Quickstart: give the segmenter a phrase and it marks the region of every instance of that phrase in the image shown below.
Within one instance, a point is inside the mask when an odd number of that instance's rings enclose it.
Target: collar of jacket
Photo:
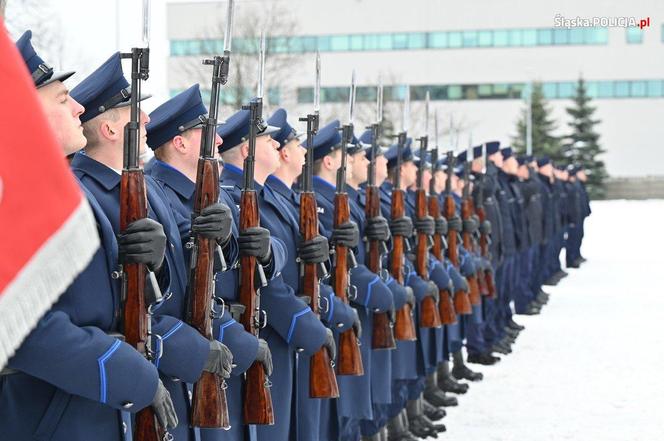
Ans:
[[[195,183],[193,182],[179,170],[168,164],[156,159],[150,171],[150,175],[157,180],[162,182],[171,188],[183,198],[189,200],[193,195],[195,191]]]
[[[71,163],[71,168],[74,170],[78,170],[86,174],[98,182],[108,191],[113,189],[120,184],[121,176],[111,168],[91,158],[82,151],[78,151],[75,155]]]

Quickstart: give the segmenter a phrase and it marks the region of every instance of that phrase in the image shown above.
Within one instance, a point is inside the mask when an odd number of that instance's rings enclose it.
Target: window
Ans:
[[[558,98],[569,99],[575,96],[576,90],[576,82],[559,82],[558,85]]]
[[[270,87],[272,88],[268,88],[267,98],[269,103],[276,106],[280,105],[280,91],[279,87]]]
[[[476,47],[478,44],[477,40],[478,36],[476,31],[464,31],[463,34],[463,47]]]
[[[304,88],[298,88],[297,91],[297,99],[298,103],[313,103],[314,93],[314,88],[310,87],[306,87]]]
[[[504,30],[498,30],[494,31],[494,46],[497,47],[503,47],[508,46],[509,42],[508,41],[508,31]]]
[[[569,43],[569,30],[567,29],[555,29],[553,30],[554,40],[554,44],[559,45],[564,45]]]
[[[600,83],[599,81],[598,96],[600,98],[611,98],[614,96],[613,91],[613,82],[611,81],[601,81]]]
[[[630,86],[628,81],[617,81],[614,86],[615,94],[616,97],[620,98],[629,97],[630,95]]]
[[[626,29],[626,42],[629,44],[641,44],[643,41],[643,33],[641,29],[637,27],[629,27],[627,28]]]
[[[463,40],[462,39],[462,33],[460,32],[449,32],[448,35],[448,43],[450,48],[457,48],[462,47]]]
[[[392,39],[391,35],[387,34],[385,34],[379,36],[378,44],[378,48],[382,50],[391,50],[392,48]]]
[[[427,33],[413,33],[408,35],[408,49],[423,49],[427,47]]]
[[[479,98],[493,98],[493,86],[490,84],[480,84],[477,89],[477,93]]]
[[[493,36],[491,31],[479,31],[478,34],[478,45],[481,47],[488,47],[492,46],[493,42]]]
[[[534,29],[527,29],[522,31],[523,39],[523,45],[526,46],[533,46],[537,44],[537,31]]]
[[[597,98],[598,96],[599,90],[599,86],[598,82],[593,81],[589,81],[587,82],[586,83],[586,92],[589,97],[593,98]]]
[[[549,83],[544,83],[542,86],[543,93],[546,99],[554,99],[558,97],[558,87],[557,83],[553,82]],[[526,95],[528,92],[526,89],[525,91]]]
[[[408,35],[406,34],[401,33],[399,34],[393,34],[392,37],[392,45],[393,49],[406,49],[408,46]]]
[[[452,86],[448,86],[448,99],[455,100],[461,99],[462,97],[462,87],[458,85],[450,85]]]
[[[364,36],[364,50],[374,50],[378,49],[378,42],[379,38],[378,35],[374,34],[368,34]]]
[[[448,37],[446,32],[434,32],[429,35],[429,47],[434,48],[448,48]],[[664,34],[664,27],[663,29],[663,36]]]
[[[584,28],[574,28],[570,30],[570,41],[569,39],[570,44],[579,45],[584,44],[586,39],[586,29]]]
[[[541,29],[537,30],[537,44],[540,45],[551,45],[553,42],[553,30],[551,29]]]
[[[330,46],[330,51],[347,51],[349,48],[349,39],[347,35],[338,35],[331,37]]]
[[[644,81],[632,81],[631,84],[631,96],[634,97],[645,97],[646,95],[646,82]]]
[[[658,97],[662,96],[663,89],[662,86],[662,81],[658,80],[652,81],[652,80],[647,82],[647,95],[650,97]]]
[[[523,35],[521,30],[517,29],[513,30],[510,30],[508,36],[509,34],[509,45],[512,46],[521,46],[523,43]]]
[[[354,36],[350,36],[350,50],[355,51],[360,51],[364,50],[364,39],[362,35],[352,35]]]

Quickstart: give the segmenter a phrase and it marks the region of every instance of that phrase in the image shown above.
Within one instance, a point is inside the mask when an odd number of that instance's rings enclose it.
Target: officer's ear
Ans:
[[[177,135],[173,138],[171,143],[175,151],[181,154],[187,153],[186,152],[187,148],[184,137],[180,135]]]
[[[249,147],[249,143],[248,142],[244,142],[240,147],[241,156],[243,160],[247,158],[248,156]]]
[[[119,135],[119,131],[110,120],[102,119],[98,125],[98,131],[100,135],[103,139],[112,140],[116,140]]]

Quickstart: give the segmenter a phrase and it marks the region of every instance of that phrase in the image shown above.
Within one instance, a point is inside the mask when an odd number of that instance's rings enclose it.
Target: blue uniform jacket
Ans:
[[[175,439],[187,439],[193,437],[193,432],[188,428],[189,412],[189,402],[186,384],[195,382],[200,376],[209,353],[209,342],[196,330],[181,321],[185,316],[187,274],[180,235],[171,210],[161,189],[151,177],[145,176],[148,204],[148,215],[162,224],[167,238],[166,252],[163,266],[167,267],[170,275],[170,284],[163,294],[171,296],[156,309],[153,317],[152,332],[161,336],[163,344],[163,356],[156,361],[163,382],[171,394],[178,415],[179,425],[173,432]],[[71,167],[82,183],[96,198],[110,222],[115,233],[119,234],[120,207],[119,203],[120,181],[120,174],[80,152],[75,155],[71,163]]]
[[[158,380],[158,370],[132,347],[110,335],[119,331],[120,297],[119,283],[110,276],[117,266],[117,241],[110,223],[92,194],[82,187],[96,218],[101,245],[86,268],[74,281],[26,339],[7,366],[20,372],[0,377],[0,424],[3,439],[17,441],[43,439],[55,441],[102,440],[117,441],[123,439],[122,421],[119,410],[126,406],[130,412],[135,412],[149,405],[154,398]]]

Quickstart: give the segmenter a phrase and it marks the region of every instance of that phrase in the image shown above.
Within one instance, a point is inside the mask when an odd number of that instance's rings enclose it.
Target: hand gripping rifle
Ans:
[[[455,159],[452,149],[447,152],[447,167],[445,191],[444,214],[447,220],[452,219],[456,213],[455,202],[452,193],[452,173],[454,173]],[[460,265],[458,250],[458,244],[459,232],[452,228],[449,228],[447,237],[448,247],[448,256],[452,264],[458,269]],[[468,293],[460,289],[456,289],[454,295],[454,304],[456,312],[461,315],[472,314],[472,306],[468,297]]]
[[[397,135],[397,146],[396,171],[394,176],[391,205],[391,219],[394,220],[404,217],[405,213],[405,194],[401,187],[401,177],[402,153],[407,140],[407,134],[409,119],[410,95],[410,90],[408,86],[405,97],[403,119],[403,130]],[[415,341],[417,338],[413,318],[413,313],[410,305],[407,302],[402,308],[396,311],[394,329],[395,339],[403,341]],[[390,262],[390,272],[393,278],[400,284],[404,285],[404,260],[405,248],[408,244],[407,240],[402,236],[393,236],[393,247]]]
[[[320,68],[320,55],[316,53],[316,86],[314,94],[314,112],[299,120],[307,123],[307,148],[301,178],[300,209],[299,216],[300,232],[304,241],[313,240],[318,234],[319,229],[316,199],[313,190],[313,141],[319,127]],[[335,398],[339,396],[339,391],[333,362],[327,349],[323,347],[310,358],[309,389],[309,397],[314,398]],[[320,305],[320,279],[318,273],[319,265],[311,263],[302,263],[301,268],[301,284],[300,291],[302,295],[309,297],[312,311],[319,317]],[[322,263],[320,267],[323,277],[327,276],[325,267]],[[332,306],[328,305],[328,309]]]
[[[486,213],[483,204],[483,195],[484,189],[483,180],[486,179],[486,144],[483,144],[482,149],[482,154],[484,161],[483,173],[479,176],[476,210],[481,225],[486,219]],[[495,282],[493,272],[489,269],[484,269],[483,274],[484,283],[486,286],[486,292],[489,298],[495,298],[496,294]],[[480,230],[479,247],[481,255],[490,261],[491,256],[490,255],[489,247],[491,239],[486,231]]]
[[[355,74],[353,70],[349,101],[349,123],[342,126],[341,155],[341,165],[337,172],[336,181],[336,189],[334,201],[334,227],[336,228],[350,221],[350,211],[348,195],[345,189],[346,181],[347,151],[348,144],[352,141],[353,131],[353,119],[355,95]],[[342,375],[364,375],[364,370],[356,331],[352,328],[340,334],[339,341],[339,353],[337,361],[337,374]],[[354,256],[353,251],[344,246],[337,243],[334,249],[335,264],[332,276],[335,295],[341,298],[344,302],[348,303],[349,279],[349,268],[354,265]]]
[[[438,122],[437,115],[435,112],[434,121],[436,146],[431,152],[432,174],[430,182],[428,205],[430,215],[436,220],[441,217],[441,208],[440,210],[438,195],[435,190],[436,186],[435,172],[438,168],[439,153],[438,138]],[[447,289],[440,289],[439,313],[442,325],[448,325],[456,323],[456,314],[452,298],[452,293]],[[447,245],[445,238],[436,231],[433,237],[432,253],[437,260],[444,264],[444,250]]]
[[[426,100],[426,125],[425,135],[420,138],[420,161],[417,173],[417,182],[415,206],[415,214],[418,219],[428,216],[427,197],[423,182],[428,144],[428,123],[429,101],[429,94],[427,91]],[[424,280],[428,280],[428,262],[429,256],[430,236],[417,230],[416,235],[416,259],[415,264],[417,274]],[[427,328],[435,328],[441,326],[441,321],[438,310],[438,306],[433,298],[426,296],[421,303],[420,327]]]
[[[462,203],[461,212],[463,221],[469,220],[473,214],[472,209],[472,201],[470,195],[470,169],[473,158],[473,148],[471,143],[468,148],[467,154],[468,154],[467,160],[464,166],[464,186],[462,194]],[[479,305],[481,302],[481,296],[476,275],[473,274],[466,277],[469,287],[469,294],[471,305]],[[464,230],[462,237],[464,248],[469,252],[473,252],[473,238],[470,232]]]
[[[243,106],[244,110],[250,110],[249,150],[243,165],[244,178],[240,204],[240,231],[259,226],[259,210],[257,196],[254,186],[254,176],[256,141],[259,131],[265,131],[265,123],[262,117],[262,107],[264,72],[265,56],[265,37],[263,33],[260,40],[258,93],[256,98],[252,100],[248,106]],[[263,268],[253,256],[241,256],[240,263],[239,298],[241,304],[246,308],[240,320],[246,331],[251,333],[258,338],[260,329],[266,326],[267,318],[264,312],[260,308],[259,287],[255,286],[258,281],[262,287],[267,284]],[[243,411],[245,424],[253,424],[270,425],[274,424],[274,415],[269,381],[262,363],[255,361],[245,373]]]
[[[377,89],[377,107],[376,122],[370,126],[372,134],[371,157],[368,172],[368,184],[366,188],[366,200],[365,213],[367,220],[380,216],[380,207],[379,190],[376,184],[376,159],[378,148],[378,140],[380,136],[380,126],[382,119],[382,107],[383,89],[381,83]],[[392,349],[396,348],[396,342],[394,337],[393,328],[388,312],[373,312],[372,349]],[[382,254],[381,250],[385,248],[384,242],[371,240],[368,242],[367,259],[367,266],[369,270],[380,275],[383,273],[382,263]]]
[[[120,57],[131,59],[131,81],[130,120],[124,128],[123,167],[121,178],[120,195],[120,228],[121,234],[133,222],[147,217],[147,195],[143,170],[139,164],[140,106],[141,82],[147,80],[149,73],[149,0],[143,0],[143,38],[146,48],[132,48],[130,53],[122,53]],[[122,298],[124,302],[122,325],[126,341],[151,361],[159,358],[160,354],[152,348],[151,337],[160,338],[151,333],[152,300],[160,301],[161,294],[154,274],[148,270],[146,264],[136,263],[124,264],[117,274],[122,280]],[[160,441],[171,436],[157,422],[154,411],[150,406],[137,412],[135,419],[133,439],[141,441]],[[149,279],[155,299],[147,300],[145,287]]]
[[[197,172],[194,205],[192,220],[199,215],[203,209],[217,202],[219,198],[219,174],[218,161],[214,154],[220,87],[227,82],[229,69],[233,7],[234,0],[229,0],[227,15],[224,55],[204,60],[203,65],[213,65],[211,93],[208,117],[204,119]],[[207,238],[200,234],[193,235],[186,246],[191,249],[190,271],[188,299],[187,323],[209,340],[214,340],[212,320],[221,315],[214,308],[215,302],[219,302],[214,293],[214,256],[216,251],[225,268],[225,262],[220,248],[216,241]],[[198,381],[194,384],[191,407],[191,426],[205,428],[230,428],[225,381],[216,374],[204,371]]]

